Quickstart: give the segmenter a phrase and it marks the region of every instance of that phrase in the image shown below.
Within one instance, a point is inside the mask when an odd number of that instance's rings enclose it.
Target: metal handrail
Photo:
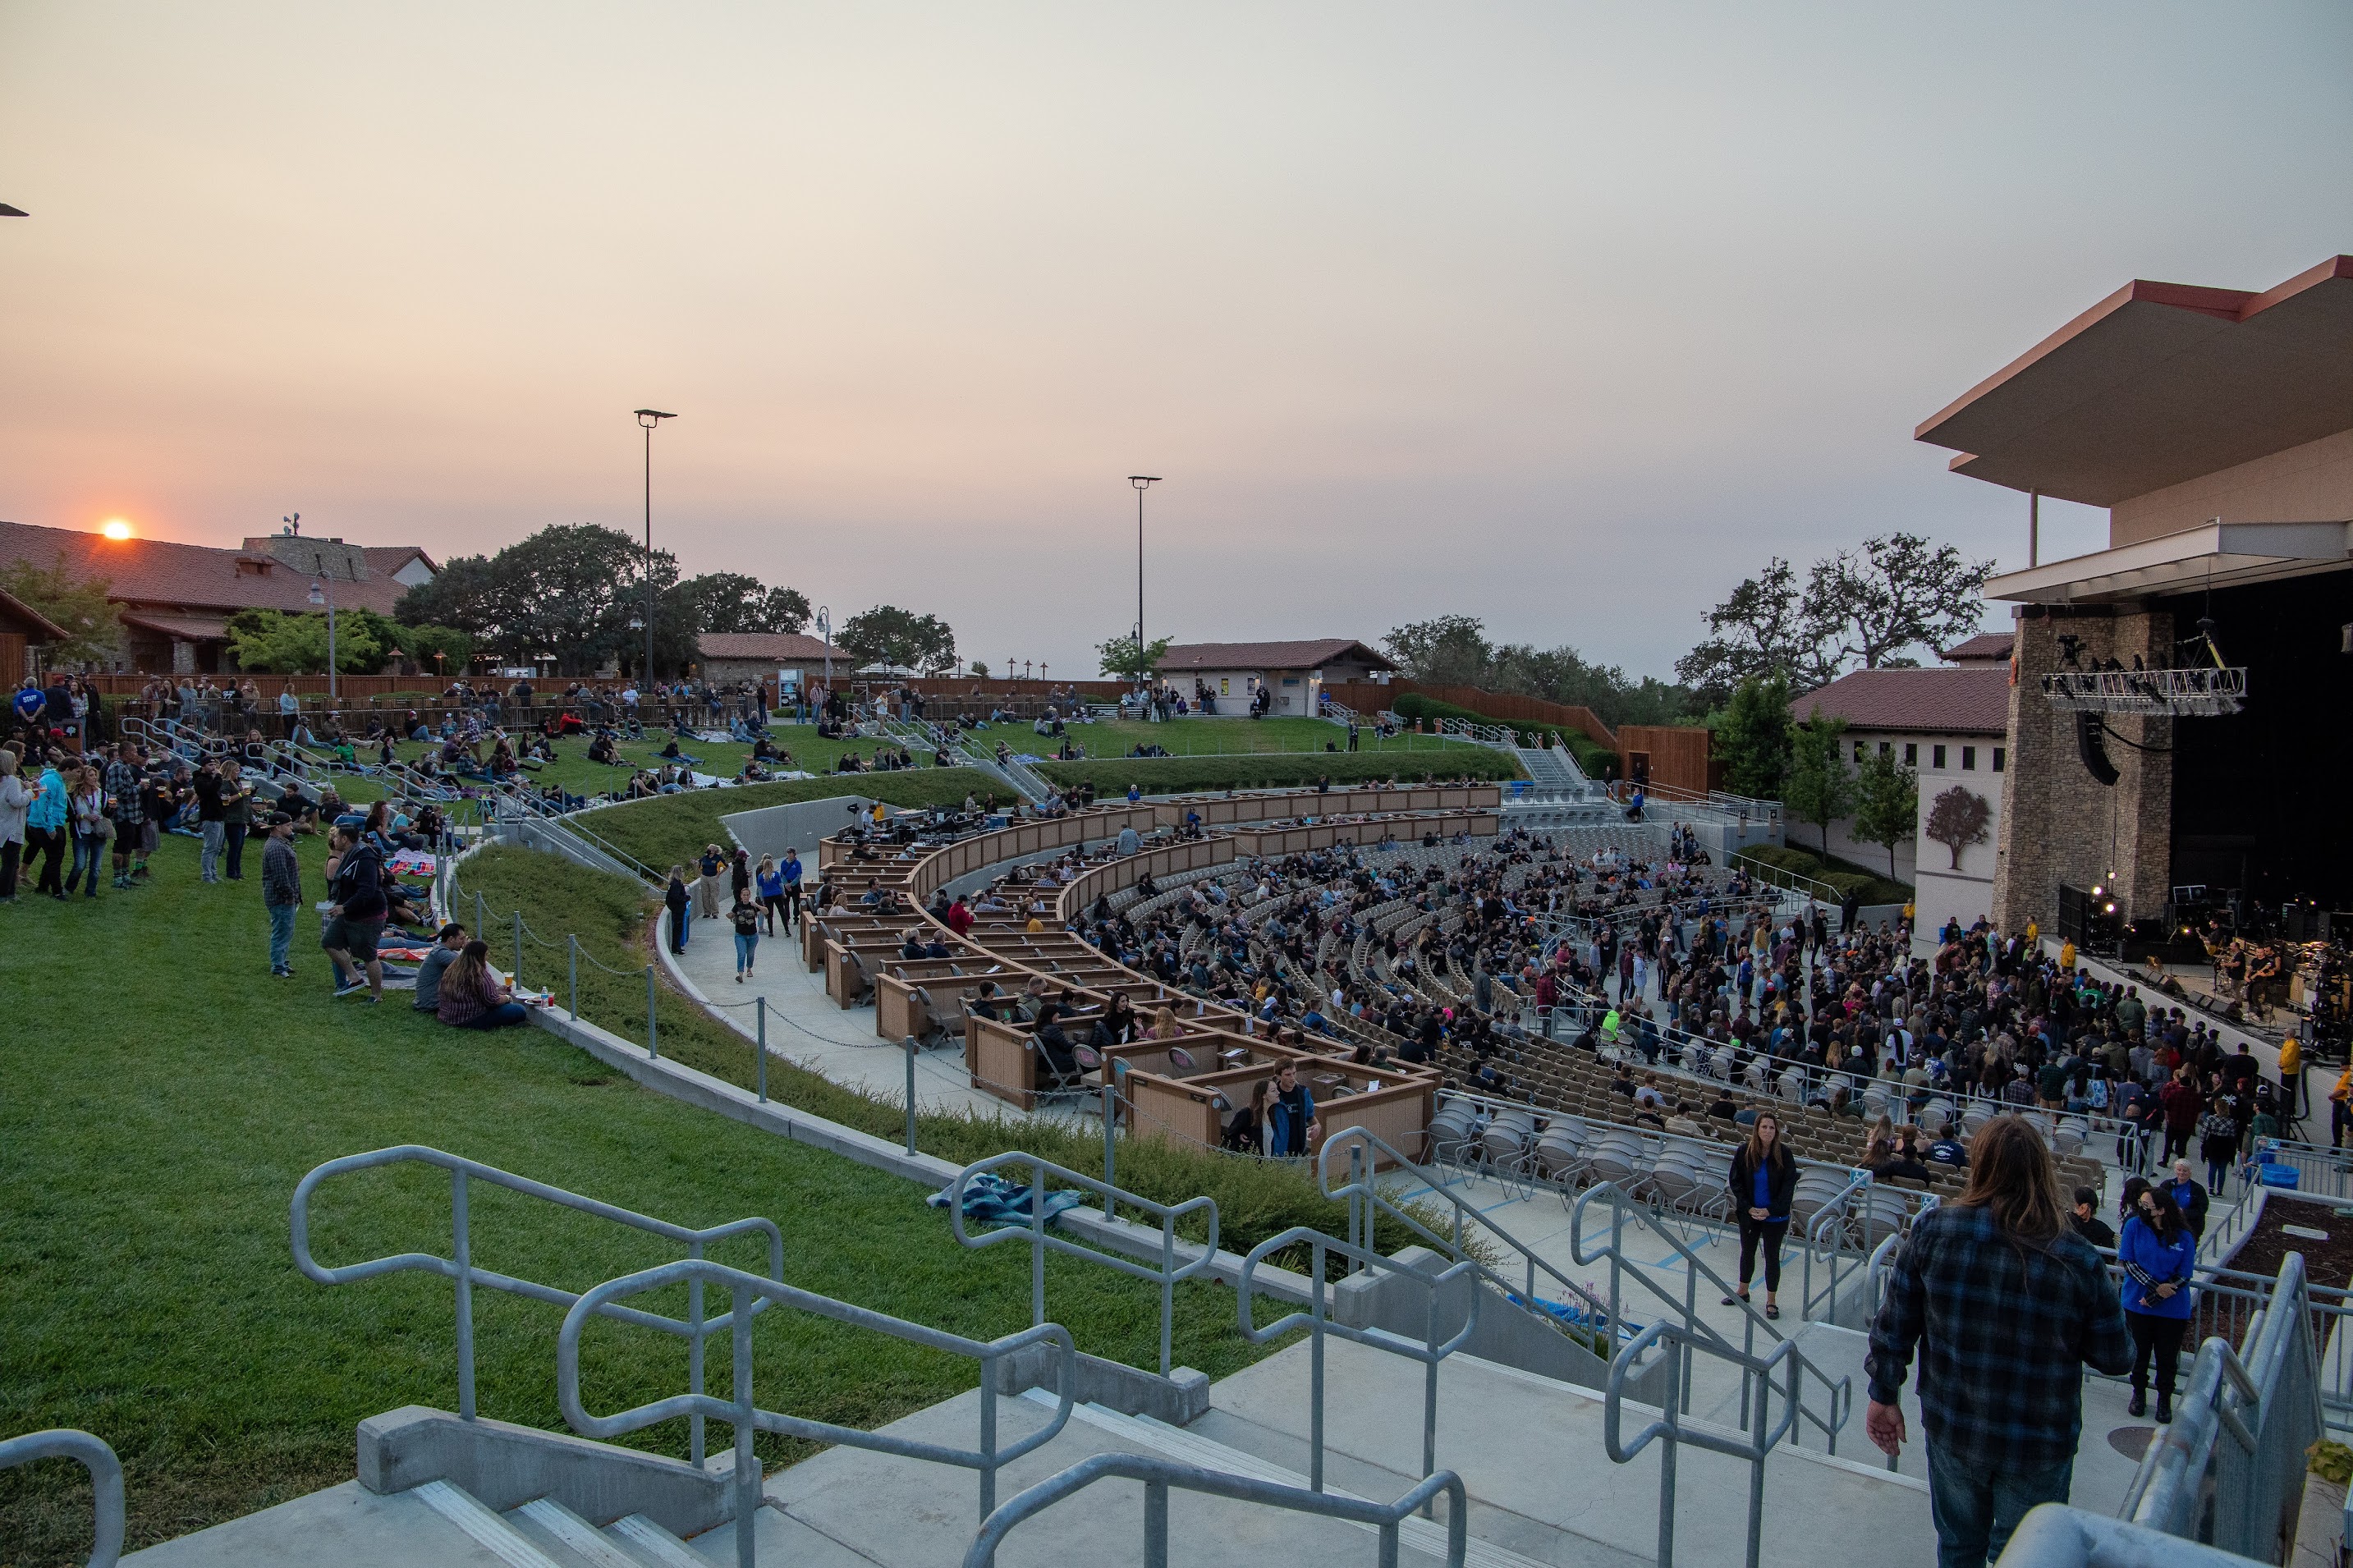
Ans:
[[[583,1298],[578,1293],[475,1267],[471,1260],[469,1184],[477,1180],[683,1244],[693,1262],[710,1244],[744,1235],[765,1235],[768,1244],[770,1276],[782,1279],[781,1230],[768,1218],[754,1216],[704,1228],[683,1227],[423,1145],[400,1145],[324,1162],[301,1178],[291,1202],[291,1243],[296,1265],[306,1277],[322,1284],[337,1285],[403,1271],[432,1272],[455,1281],[460,1418],[476,1416],[472,1291],[478,1286],[572,1309]],[[317,1263],[310,1247],[310,1205],[315,1190],[330,1176],[403,1163],[420,1163],[451,1173],[452,1258],[410,1251],[336,1268]],[[730,1328],[727,1317],[705,1320],[701,1283],[691,1284],[686,1321],[628,1309],[613,1309],[607,1316],[681,1336],[688,1341],[690,1376],[695,1395],[702,1394],[704,1342]],[[705,1455],[703,1421],[698,1414],[691,1424],[691,1459],[699,1468]]]
[[[1598,1335],[1611,1332],[1619,1320],[1583,1284],[1569,1278],[1440,1181],[1434,1173],[1415,1163],[1365,1127],[1351,1127],[1329,1135],[1321,1145],[1316,1161],[1319,1188],[1325,1198],[1350,1201],[1350,1241],[1368,1248],[1372,1244],[1376,1212],[1388,1215],[1421,1238],[1446,1251],[1456,1263],[1471,1262],[1482,1279],[1507,1294],[1521,1288],[1532,1310],[1541,1312],[1536,1289],[1539,1270],[1586,1311]],[[1384,1155],[1402,1173],[1420,1185],[1412,1197],[1433,1196],[1452,1210],[1454,1230],[1451,1240],[1435,1233],[1380,1189],[1373,1178]],[[1520,1258],[1525,1266],[1525,1287],[1515,1286],[1471,1255],[1462,1243],[1465,1218],[1476,1224]],[[1331,1162],[1335,1152],[1352,1149],[1350,1181],[1336,1189],[1331,1185]]]
[[[121,1554],[125,1532],[126,1509],[122,1466],[108,1443],[89,1432],[69,1428],[54,1428],[0,1440],[0,1470],[50,1458],[69,1458],[80,1463],[90,1475],[94,1509],[94,1542],[84,1568],[113,1568]]]
[[[2324,1430],[2310,1290],[2302,1253],[2289,1253],[2281,1266],[2273,1291],[2247,1331],[2243,1356],[2217,1336],[2200,1345],[2176,1422],[2159,1431],[2126,1493],[2118,1515],[2138,1524],[2270,1562],[2278,1555],[2279,1537],[2302,1493],[2307,1447]]]
[[[1680,1300],[1644,1267],[1627,1268],[1621,1231],[1630,1199],[1615,1183],[1603,1183],[1587,1190],[1571,1210],[1571,1259],[1580,1266],[1608,1259],[1610,1268],[1609,1321],[1620,1321],[1623,1279],[1630,1276],[1659,1300],[1681,1314],[1684,1340],[1680,1372],[1681,1398],[1688,1401],[1691,1356],[1694,1346],[1704,1346],[1723,1359],[1756,1360],[1756,1335],[1760,1329],[1778,1344],[1774,1358],[1795,1344],[1706,1263],[1687,1243],[1663,1227],[1651,1228],[1679,1257],[1683,1266],[1683,1296]],[[1852,1406],[1852,1375],[1834,1379],[1803,1354],[1790,1350],[1798,1365],[1819,1379],[1830,1394],[1830,1410],[1819,1415],[1803,1403],[1801,1383],[1795,1384],[1792,1417],[1811,1423],[1823,1436],[1826,1452],[1835,1454],[1837,1434]],[[1744,1336],[1740,1347],[1697,1313],[1700,1279],[1734,1300],[1741,1313]],[[1609,1242],[1589,1254],[1585,1247],[1585,1212],[1596,1199],[1607,1199],[1611,1215]],[[1747,1424],[1754,1379],[1744,1371],[1741,1395],[1742,1423]]]
[[[1046,1323],[1044,1258],[1049,1250],[1093,1262],[1136,1278],[1157,1282],[1161,1290],[1160,1373],[1168,1375],[1172,1368],[1175,1284],[1202,1275],[1213,1266],[1219,1248],[1219,1215],[1215,1201],[1205,1194],[1168,1206],[1023,1151],[1010,1151],[968,1164],[957,1173],[946,1194],[953,1232],[960,1245],[976,1249],[1027,1236],[1030,1243],[1033,1326]],[[1160,1223],[1161,1246],[1158,1267],[1151,1267],[1048,1233],[1044,1208],[1048,1175],[1106,1199],[1106,1213],[1121,1203],[1149,1215]],[[976,1236],[965,1231],[963,1208],[965,1187],[975,1177],[1012,1164],[1029,1170],[1030,1223],[1026,1226],[1007,1226]],[[1176,1226],[1188,1216],[1207,1212],[1208,1236],[1198,1255],[1181,1267],[1176,1266]]]
[[[1213,1470],[1145,1456],[1106,1453],[1095,1455],[1017,1495],[986,1520],[964,1560],[964,1568],[990,1568],[997,1550],[1013,1529],[1043,1510],[1103,1479],[1116,1477],[1145,1482],[1144,1561],[1147,1568],[1167,1568],[1168,1493],[1171,1488],[1372,1526],[1379,1533],[1378,1562],[1382,1568],[1398,1568],[1402,1523],[1442,1494],[1448,1499],[1446,1568],[1463,1568],[1467,1552],[1467,1490],[1451,1470],[1434,1473],[1388,1504]]]
[[[756,1430],[972,1469],[979,1474],[979,1515],[984,1523],[995,1510],[996,1478],[1000,1468],[1050,1443],[1065,1427],[1074,1405],[1077,1355],[1070,1332],[1060,1324],[1045,1323],[985,1342],[838,1300],[703,1259],[690,1258],[596,1285],[570,1306],[558,1337],[558,1401],[569,1425],[586,1437],[612,1438],[684,1415],[698,1424],[711,1416],[733,1426],[736,1540],[738,1568],[754,1568],[754,1521],[765,1478],[752,1447]],[[761,1409],[754,1401],[752,1320],[770,1304],[981,1361],[979,1447],[969,1450]],[[719,1399],[694,1389],[607,1415],[592,1415],[581,1402],[578,1344],[588,1318],[600,1315],[635,1321],[648,1315],[615,1306],[619,1299],[683,1282],[699,1298],[703,1286],[715,1285],[730,1292],[731,1310],[715,1321],[731,1331],[732,1398]],[[997,1364],[1006,1357],[1038,1343],[1051,1343],[1060,1351],[1056,1414],[1042,1429],[1007,1446],[997,1439]]]
[[[1327,1333],[1419,1362],[1425,1366],[1425,1404],[1423,1422],[1424,1475],[1433,1475],[1438,1373],[1441,1362],[1467,1343],[1476,1329],[1482,1291],[1471,1289],[1463,1327],[1442,1341],[1438,1332],[1439,1304],[1444,1289],[1460,1279],[1474,1279],[1479,1266],[1466,1259],[1433,1277],[1405,1267],[1372,1249],[1339,1242],[1313,1226],[1291,1227],[1261,1242],[1246,1256],[1236,1285],[1240,1332],[1252,1343],[1268,1343],[1304,1325],[1311,1332],[1311,1489],[1319,1493],[1324,1490],[1325,1358],[1324,1342]],[[1335,1252],[1360,1268],[1380,1268],[1427,1286],[1426,1335],[1420,1343],[1377,1327],[1358,1327],[1332,1321],[1326,1310],[1326,1262]],[[1253,1323],[1254,1269],[1272,1253],[1303,1242],[1311,1247],[1310,1303],[1261,1328]]]
[[[1757,1568],[1761,1548],[1764,1463],[1773,1449],[1789,1434],[1802,1413],[1802,1374],[1810,1366],[1792,1341],[1783,1340],[1763,1357],[1732,1351],[1715,1336],[1695,1334],[1662,1319],[1628,1343],[1612,1361],[1604,1409],[1605,1450],[1614,1463],[1629,1463],[1653,1441],[1663,1438],[1666,1446],[1661,1458],[1658,1568],[1672,1568],[1677,1455],[1683,1444],[1748,1461],[1751,1467],[1746,1559],[1748,1568]],[[1741,1439],[1736,1440],[1707,1428],[1684,1426],[1679,1418],[1688,1402],[1688,1370],[1691,1354],[1699,1350],[1732,1362],[1741,1369],[1744,1390],[1757,1386],[1753,1422],[1745,1392]],[[1621,1437],[1624,1377],[1646,1350],[1662,1342],[1681,1349],[1665,1355],[1670,1383],[1660,1417],[1650,1422],[1629,1443]],[[1785,1362],[1788,1367],[1785,1407],[1777,1424],[1771,1421],[1769,1407],[1775,1371]],[[1838,1394],[1844,1393],[1848,1410],[1853,1395],[1846,1379],[1833,1387],[1833,1415],[1842,1425],[1847,1411],[1838,1407]]]
[[[2004,1568],[2253,1568],[2250,1558],[2195,1544],[2132,1523],[2063,1504],[2048,1503],[2036,1506],[2024,1516],[2000,1560]]]

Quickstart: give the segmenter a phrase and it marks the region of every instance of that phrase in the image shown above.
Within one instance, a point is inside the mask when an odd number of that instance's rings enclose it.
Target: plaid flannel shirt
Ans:
[[[1866,1366],[1872,1401],[1896,1404],[1915,1346],[1920,1347],[1919,1393],[1924,1428],[1937,1450],[1974,1469],[2027,1471],[2046,1468],[2074,1454],[2080,1434],[2082,1365],[2114,1374],[2129,1371],[2135,1352],[2117,1293],[2094,1249],[2069,1230],[2043,1247],[2012,1241],[1984,1208],[1944,1207],[1921,1218],[1899,1254],[1870,1337]]]
[[[135,826],[143,823],[144,814],[142,800],[142,787],[145,777],[141,769],[119,760],[108,764],[104,773],[104,791],[114,799],[113,818],[119,826]]]

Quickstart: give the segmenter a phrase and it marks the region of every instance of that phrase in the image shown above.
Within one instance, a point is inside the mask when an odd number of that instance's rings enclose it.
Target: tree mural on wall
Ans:
[[[1987,842],[1993,808],[1983,796],[1961,785],[1956,785],[1934,798],[1926,826],[1926,837],[1947,847],[1951,855],[1950,869],[1960,870],[1962,854],[1967,847]]]

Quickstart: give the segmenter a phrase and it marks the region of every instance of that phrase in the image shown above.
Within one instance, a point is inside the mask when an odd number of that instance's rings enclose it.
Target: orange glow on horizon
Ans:
[[[100,531],[108,540],[121,541],[131,538],[132,531],[129,522],[120,519],[112,519],[103,523]]]

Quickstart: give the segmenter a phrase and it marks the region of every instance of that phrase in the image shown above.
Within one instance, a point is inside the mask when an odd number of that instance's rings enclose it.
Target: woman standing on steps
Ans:
[[[2135,1211],[2126,1219],[2118,1247],[2118,1258],[2126,1278],[2119,1294],[2135,1346],[2129,1414],[2137,1418],[2146,1414],[2149,1362],[2156,1359],[2157,1422],[2169,1424],[2179,1361],[2192,1309],[2191,1280],[2198,1244],[2168,1187],[2144,1187],[2135,1199]]]
[[[1766,1317],[1778,1318],[1776,1298],[1781,1272],[1780,1248],[1787,1232],[1797,1173],[1794,1160],[1779,1136],[1778,1120],[1770,1110],[1758,1114],[1747,1140],[1733,1157],[1727,1184],[1738,1222],[1740,1247],[1737,1293],[1722,1298],[1725,1306],[1748,1300],[1758,1252],[1763,1251],[1767,1296]]]

